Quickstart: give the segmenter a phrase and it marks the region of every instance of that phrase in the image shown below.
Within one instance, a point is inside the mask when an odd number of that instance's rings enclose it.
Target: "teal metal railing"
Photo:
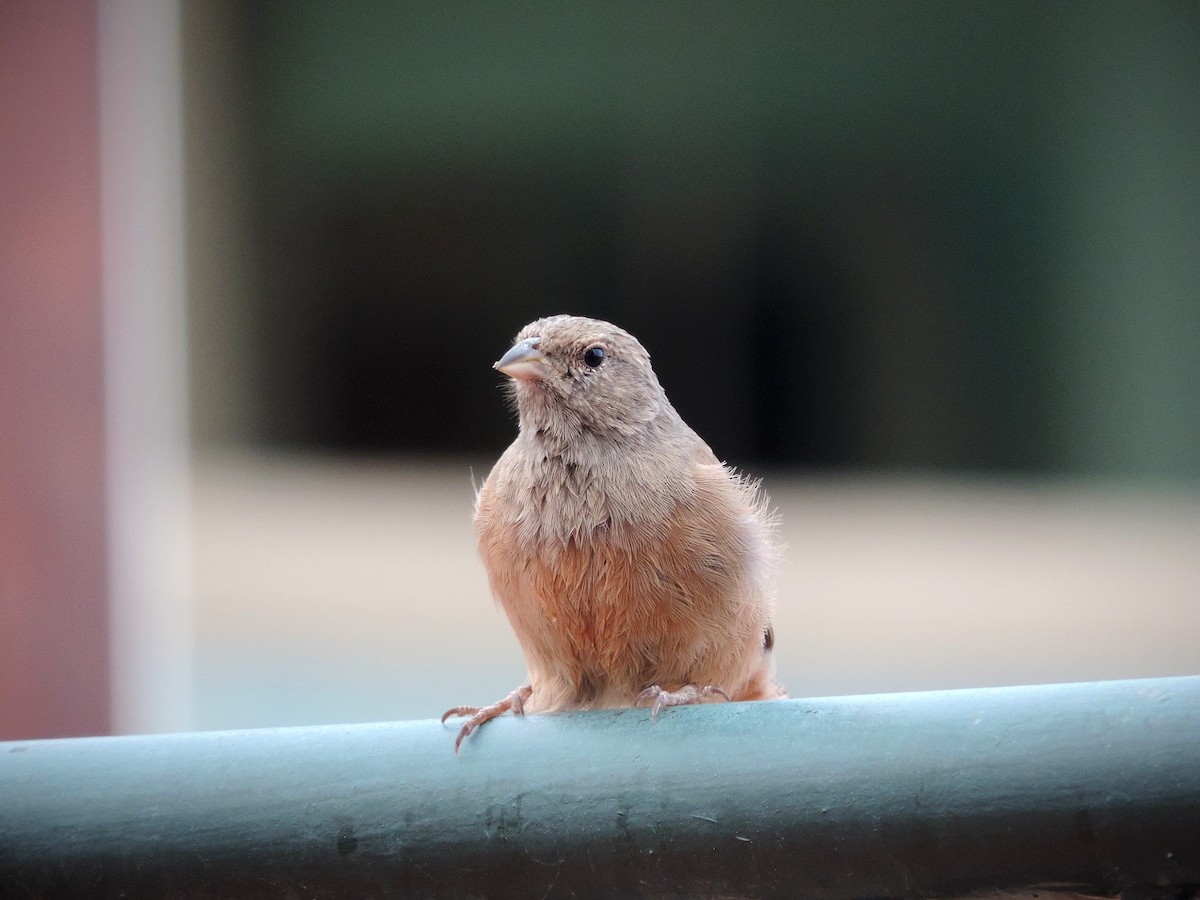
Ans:
[[[453,752],[454,728],[432,722],[0,743],[0,897],[770,897],[873,898],[1057,892],[1175,898],[1193,895],[1200,880],[1200,676],[1150,680],[713,705],[666,710],[655,724],[645,709],[497,719]]]

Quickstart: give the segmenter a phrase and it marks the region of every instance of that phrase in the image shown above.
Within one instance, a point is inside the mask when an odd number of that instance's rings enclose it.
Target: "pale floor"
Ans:
[[[767,480],[787,541],[776,617],[778,676],[795,697],[1200,673],[1200,493],[1094,484],[880,478],[811,479],[776,476]],[[200,458],[194,487],[197,584],[197,727],[224,728],[437,717],[449,705],[495,701],[525,676],[520,651],[503,615],[491,600],[471,532],[471,464],[453,461],[366,462],[316,458],[225,454]],[[487,461],[473,467],[476,479],[486,475]]]

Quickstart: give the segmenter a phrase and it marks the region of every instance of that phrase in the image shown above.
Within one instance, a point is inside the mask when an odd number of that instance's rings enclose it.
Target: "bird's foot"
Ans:
[[[717,696],[723,697],[726,701],[730,701],[730,696],[723,688],[712,685],[701,686],[689,683],[676,691],[667,691],[658,685],[653,685],[640,692],[635,699],[635,706],[641,706],[644,701],[654,699],[651,709],[653,722],[657,720],[657,716],[663,707],[689,705],[704,702],[707,698]]]
[[[443,725],[449,717],[464,716],[470,717],[462,726],[455,741],[456,754],[463,740],[483,724],[510,710],[516,715],[524,715],[524,705],[532,693],[532,685],[523,685],[510,693],[503,699],[485,707],[459,706],[447,710],[440,719]]]

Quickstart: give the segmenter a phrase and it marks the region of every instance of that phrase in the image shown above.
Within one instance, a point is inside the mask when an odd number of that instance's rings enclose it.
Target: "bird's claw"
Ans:
[[[533,691],[530,685],[523,685],[498,702],[484,707],[464,706],[456,706],[446,711],[441,718],[443,725],[449,717],[464,716],[470,717],[461,727],[455,742],[455,752],[457,753],[463,740],[483,724],[510,710],[516,715],[524,715],[524,705]]]
[[[635,699],[634,706],[641,706],[644,701],[654,698],[651,708],[652,721],[656,721],[659,713],[663,707],[697,704],[709,697],[716,696],[722,697],[727,701],[731,700],[730,696],[723,688],[713,685],[686,684],[677,691],[667,691],[658,685],[653,685],[640,692]]]

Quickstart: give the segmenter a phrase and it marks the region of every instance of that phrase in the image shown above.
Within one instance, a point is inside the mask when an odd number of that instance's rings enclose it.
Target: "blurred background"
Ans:
[[[611,319],[641,338],[674,405],[725,461],[765,478],[787,540],[777,619],[779,677],[795,696],[1200,673],[1200,6],[1189,0],[1147,3],[471,4],[64,0],[0,4],[0,738],[434,717],[449,705],[495,701],[524,678],[520,649],[489,594],[470,528],[472,489],[516,431],[491,365],[527,320],[562,311]]]

